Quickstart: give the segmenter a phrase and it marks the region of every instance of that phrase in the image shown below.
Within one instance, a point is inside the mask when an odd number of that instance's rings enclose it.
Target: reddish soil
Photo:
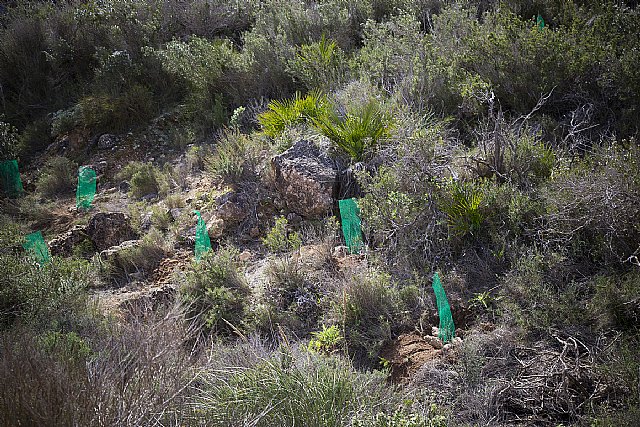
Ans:
[[[384,348],[381,353],[381,357],[389,361],[391,369],[391,382],[404,382],[409,381],[414,374],[427,362],[436,358],[440,357],[442,350],[436,349],[416,333],[407,333],[399,336],[395,341]]]

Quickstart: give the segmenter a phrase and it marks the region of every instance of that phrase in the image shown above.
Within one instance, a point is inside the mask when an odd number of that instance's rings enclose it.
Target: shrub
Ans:
[[[303,355],[296,349],[284,349],[267,357],[253,359],[246,367],[238,367],[238,361],[233,364],[223,363],[216,369],[203,372],[200,392],[195,403],[197,412],[204,415],[212,426],[242,425],[250,420],[257,426],[302,425],[311,427],[348,425],[355,416],[383,411],[400,401],[401,396],[389,392],[380,373],[355,371],[345,360],[310,354]]]
[[[204,159],[205,169],[215,177],[229,183],[239,183],[256,178],[257,174],[257,167],[260,161],[261,149],[260,144],[258,139],[243,134],[236,130],[227,130],[222,135],[217,144],[213,153]]]
[[[36,189],[43,197],[50,198],[60,195],[70,195],[74,190],[77,183],[77,164],[67,158],[58,156],[50,158],[46,163],[41,174],[36,183]]]
[[[304,267],[299,259],[286,257],[270,261],[267,267],[267,278],[262,299],[264,304],[258,312],[256,325],[259,330],[276,337],[272,325],[276,324],[283,327],[300,336],[306,335],[309,331],[317,327],[317,320],[321,313],[320,296],[320,290],[318,284]],[[260,318],[268,315],[268,319]],[[264,321],[269,319],[269,325]]]
[[[19,140],[18,135],[18,130],[9,123],[0,120],[0,161],[9,160],[15,159],[18,153],[18,144]],[[0,119],[2,119],[1,115]]]
[[[405,276],[412,271],[432,270],[438,263],[446,262],[451,252],[447,239],[446,215],[438,208],[438,199],[452,163],[456,147],[455,140],[449,137],[442,123],[417,123],[405,126],[407,135],[397,135],[396,143],[384,148],[383,161],[376,174],[358,173],[358,181],[365,194],[358,202],[361,212],[363,230],[368,239],[369,245],[384,256],[388,265],[393,266],[394,272]]]
[[[389,135],[389,129],[392,121],[382,112],[378,103],[372,100],[363,107],[355,111],[347,111],[344,117],[340,117],[338,114],[329,112],[325,115],[313,118],[312,122],[315,127],[355,161],[362,161],[366,153],[374,149],[379,140]]]
[[[302,244],[302,242],[299,234],[295,232],[290,232],[287,230],[288,222],[285,217],[278,217],[275,222],[274,226],[269,231],[263,240],[264,245],[273,253],[277,253],[290,252],[299,249]]]
[[[303,45],[299,47],[295,58],[289,62],[289,68],[296,79],[303,83],[308,90],[320,90],[324,92],[328,92],[340,86],[342,82],[346,79],[347,71],[346,67],[347,63],[344,53],[335,41],[328,40],[323,33],[321,39],[317,42]]]
[[[69,259],[63,259],[53,258],[51,262],[42,267],[21,256],[10,254],[0,254],[0,271],[2,275],[0,281],[2,285],[0,289],[0,323],[5,327],[12,324],[17,318],[27,322],[48,322],[61,312],[83,305],[85,301],[85,290],[94,280],[91,275],[91,267],[87,262]]]
[[[231,247],[225,247],[215,252],[209,251],[201,258],[199,263],[194,263],[184,276],[185,285],[180,290],[182,302],[185,306],[188,319],[203,331],[222,335],[226,335],[244,328],[245,317],[249,301],[250,290],[242,274],[238,269],[237,260],[238,251]]]
[[[162,233],[155,229],[151,229],[138,244],[119,250],[115,255],[111,263],[113,265],[107,265],[106,268],[109,273],[111,279],[118,281],[123,279],[126,283],[131,280],[130,275],[134,273],[140,274],[143,276],[150,274],[157,266],[166,255],[165,248],[166,240]]]
[[[239,73],[242,69],[242,65],[230,41],[221,39],[209,40],[194,36],[187,41],[172,40],[161,50],[147,49],[146,54],[159,59],[166,72],[183,82],[188,92],[183,112],[186,119],[200,124],[205,127],[223,125],[227,119],[226,107],[228,103],[241,98],[239,94],[233,92],[234,85],[226,81],[235,73]]]
[[[378,354],[383,344],[392,337],[392,330],[396,325],[397,316],[399,311],[399,300],[397,291],[388,274],[372,270],[353,275],[346,279],[341,289],[331,296],[331,309],[327,316],[327,320],[334,324],[341,325],[344,331],[345,345],[349,353],[355,357],[355,362],[363,364],[374,364],[378,362]]]
[[[297,92],[293,99],[281,101],[271,101],[268,106],[268,110],[257,117],[264,133],[273,138],[280,136],[284,131],[288,127],[298,123],[305,123],[310,122],[316,118],[321,117],[327,113],[329,106],[326,97],[320,92],[317,91],[308,93],[304,98]]]
[[[190,409],[186,406],[187,388],[194,376],[187,374],[193,367],[196,360],[185,349],[185,340],[190,337],[180,319],[179,313],[171,312],[165,316],[151,315],[145,319],[117,325],[101,317],[95,318],[79,329],[68,331],[51,330],[41,334],[36,330],[19,328],[0,334],[0,350],[3,355],[0,361],[0,373],[6,381],[0,389],[0,423],[7,426],[26,425],[105,425],[131,426],[179,423],[185,422]],[[74,327],[67,324],[64,328]]]
[[[79,116],[76,120],[76,124],[91,129],[94,133],[111,132],[124,132],[148,122],[158,111],[153,99],[153,95],[150,89],[140,83],[124,88],[118,95],[98,94],[82,98],[78,103],[76,111]]]
[[[637,254],[640,229],[637,223],[639,201],[636,189],[640,182],[640,150],[634,146],[625,148],[613,144],[597,148],[581,162],[566,172],[557,175],[555,179],[547,185],[542,194],[548,212],[543,216],[538,229],[545,245],[558,250],[565,250],[575,258],[594,264],[614,266],[631,261],[633,256]]]
[[[127,164],[117,175],[117,179],[122,180],[128,180],[130,184],[130,196],[138,198],[151,194],[158,194],[165,193],[168,189],[168,184],[165,174],[151,163],[144,163],[135,161]]]

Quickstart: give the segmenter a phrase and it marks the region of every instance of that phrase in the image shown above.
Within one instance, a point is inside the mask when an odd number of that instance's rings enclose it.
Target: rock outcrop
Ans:
[[[86,232],[93,242],[98,251],[102,251],[111,247],[116,246],[125,241],[131,240],[137,237],[135,232],[130,225],[129,219],[124,213],[116,212],[111,212],[107,213],[97,213],[90,219],[86,228]]]
[[[64,233],[49,241],[48,245],[51,254],[55,256],[69,256],[73,254],[73,248],[86,240],[91,240],[86,231],[86,226],[80,225],[76,225]]]
[[[321,219],[331,213],[337,192],[339,171],[334,161],[326,155],[312,142],[305,140],[299,140],[289,149],[272,159],[272,166],[275,173],[275,186],[283,198],[288,209],[307,219]]]

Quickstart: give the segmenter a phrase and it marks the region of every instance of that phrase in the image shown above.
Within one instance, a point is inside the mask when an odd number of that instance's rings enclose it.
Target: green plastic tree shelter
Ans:
[[[16,160],[8,160],[6,161],[0,162],[0,180],[5,194],[10,197],[17,197],[22,195],[24,191],[19,172],[18,164]]]
[[[41,231],[37,231],[26,236],[24,241],[23,247],[38,263],[41,266],[50,262],[51,258],[48,247],[47,246],[42,235]]]
[[[540,30],[544,29],[545,25],[545,23],[543,17],[539,14],[538,13],[537,19],[537,23],[539,30]]]
[[[445,343],[452,340],[455,335],[455,328],[449,303],[437,272],[433,275],[433,281],[432,286],[435,294],[439,316],[439,338]]]
[[[96,194],[96,185],[97,179],[95,171],[91,168],[86,166],[81,166],[78,171],[78,182],[76,198],[76,207],[79,209],[89,210]]]
[[[195,247],[195,255],[196,261],[200,260],[203,254],[212,249],[210,240],[207,229],[206,224],[202,218],[199,211],[194,211],[198,218],[198,221],[196,226]]]
[[[349,253],[359,253],[363,245],[363,240],[361,226],[360,212],[356,200],[352,198],[352,199],[339,200],[339,207],[342,225],[342,230]]]

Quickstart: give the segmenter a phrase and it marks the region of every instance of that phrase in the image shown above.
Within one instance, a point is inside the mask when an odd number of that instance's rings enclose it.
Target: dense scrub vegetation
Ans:
[[[640,150],[637,141],[640,119],[640,13],[634,1],[561,1],[247,0],[97,0],[31,1],[0,4],[0,160],[17,159],[29,176],[27,197],[0,200],[0,419],[1,425],[240,425],[273,426],[638,425],[640,419]],[[50,212],[74,191],[76,166],[92,161],[99,136],[116,133],[131,151],[163,152],[168,158],[145,161],[133,155],[109,179],[128,182],[128,210],[137,231],[145,235],[142,246],[125,252],[117,267],[92,256],[92,248],[75,247],[73,255],[40,267],[22,251],[21,236],[32,229],[53,227]],[[367,247],[366,262],[347,273],[339,269],[333,249],[340,243],[337,220],[297,221],[275,205],[268,160],[300,139],[314,140],[342,167],[350,182],[341,197],[358,197]],[[209,210],[218,197],[206,191],[187,199],[191,176],[204,174],[220,188],[233,188],[250,214],[199,263],[194,262],[173,279],[178,287],[175,306],[116,320],[97,306],[91,295],[100,289],[149,275],[161,260],[190,244],[181,231],[191,219],[186,208]],[[455,358],[419,380],[398,387],[387,382],[383,348],[404,332],[432,333],[434,302],[429,280],[439,270],[464,339]],[[241,252],[249,246],[266,264],[263,287],[249,285]],[[76,135],[82,142],[65,156],[49,156],[48,146]],[[170,156],[185,159],[178,165],[167,161]]]

